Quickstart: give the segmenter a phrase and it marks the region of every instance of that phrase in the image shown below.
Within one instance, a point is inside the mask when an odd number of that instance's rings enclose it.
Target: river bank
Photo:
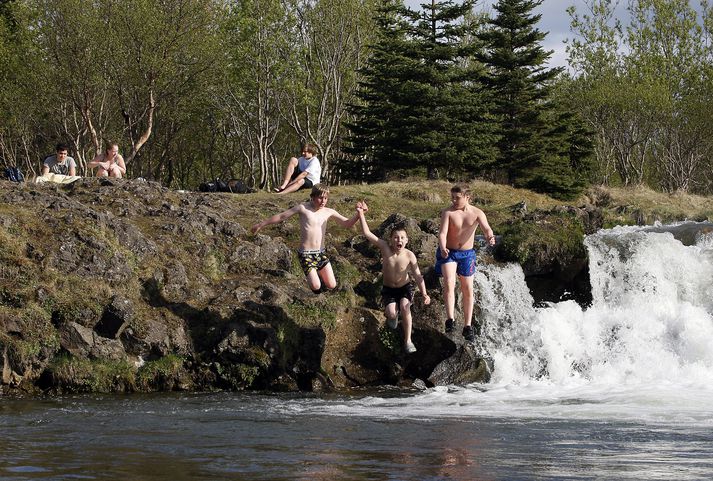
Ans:
[[[209,391],[216,390],[320,391],[384,385],[413,388],[488,380],[490,368],[486,354],[463,344],[461,337],[442,334],[443,308],[438,281],[432,270],[440,210],[447,205],[449,183],[406,182],[334,188],[329,205],[349,217],[357,200],[365,199],[371,207],[368,221],[378,235],[396,224],[408,226],[410,247],[416,253],[434,303],[425,307],[418,298],[414,310],[414,341],[420,350],[409,357],[402,351],[398,333],[386,329],[377,299],[380,286],[378,255],[355,230],[329,229],[328,248],[340,285],[335,292],[316,296],[307,289],[294,250],[300,232],[294,220],[253,235],[247,232],[252,223],[305,199],[305,192],[279,197],[265,193],[239,195],[172,191],[150,181],[83,179],[68,186],[0,183],[0,358],[2,395],[30,395],[93,392]],[[520,263],[536,302],[570,297],[585,305],[591,297],[583,236],[610,225],[713,218],[711,199],[668,197],[646,192],[592,189],[571,206],[534,193],[475,181],[473,203],[483,208],[501,241],[495,249],[480,251],[479,263]]]

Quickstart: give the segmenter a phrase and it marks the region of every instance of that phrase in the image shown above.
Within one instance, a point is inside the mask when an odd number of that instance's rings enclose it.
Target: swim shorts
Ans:
[[[317,249],[315,250],[310,250],[298,251],[298,255],[303,272],[307,275],[311,269],[320,270],[331,262],[323,250]]]
[[[442,259],[441,255],[440,246],[436,252],[436,256],[435,271],[438,276],[442,276],[441,266],[446,263],[453,262],[457,262],[457,274],[462,277],[468,277],[474,275],[476,268],[476,255],[475,250],[471,249],[463,250],[449,249],[448,257]]]
[[[403,286],[395,288],[383,286],[381,292],[383,305],[385,306],[392,303],[399,303],[403,297],[412,303],[415,295],[415,286],[413,282],[409,282]]]

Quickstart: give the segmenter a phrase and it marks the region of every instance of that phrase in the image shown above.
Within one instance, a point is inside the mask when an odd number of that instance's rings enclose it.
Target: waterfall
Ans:
[[[521,268],[517,265],[482,267],[475,279],[486,347],[495,362],[494,382],[500,384],[518,384],[541,379],[560,384],[569,384],[574,381],[603,383],[613,385],[627,383],[676,382],[704,383],[713,379],[713,224],[688,222],[671,226],[623,227],[600,231],[585,238],[584,242],[589,254],[589,265],[593,299],[592,305],[584,309],[573,301],[552,303],[540,308],[534,308]]]

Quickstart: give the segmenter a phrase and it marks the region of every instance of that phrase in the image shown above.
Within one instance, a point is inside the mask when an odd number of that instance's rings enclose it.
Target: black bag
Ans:
[[[204,182],[199,185],[199,191],[204,192],[216,192],[217,188],[216,183],[212,181],[207,181],[209,182]]]
[[[232,179],[227,182],[227,185],[229,192],[242,194],[249,193],[254,193],[256,190],[249,187],[241,180],[237,179]]]
[[[24,176],[21,171],[18,167],[7,167],[4,171],[4,175],[8,180],[19,183],[24,181]]]

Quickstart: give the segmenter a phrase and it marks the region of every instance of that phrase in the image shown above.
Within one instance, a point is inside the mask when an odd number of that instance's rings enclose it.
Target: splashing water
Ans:
[[[535,308],[520,265],[485,266],[476,273],[475,282],[486,347],[496,364],[491,384],[460,387],[439,387],[407,399],[384,399],[373,397],[345,403],[343,413],[338,405],[326,407],[332,413],[393,416],[436,417],[459,416],[501,416],[636,420],[646,422],[669,422],[713,425],[713,349],[713,224],[684,223],[673,226],[623,227],[598,232],[583,240],[588,250],[593,303],[585,310],[572,300]]]

